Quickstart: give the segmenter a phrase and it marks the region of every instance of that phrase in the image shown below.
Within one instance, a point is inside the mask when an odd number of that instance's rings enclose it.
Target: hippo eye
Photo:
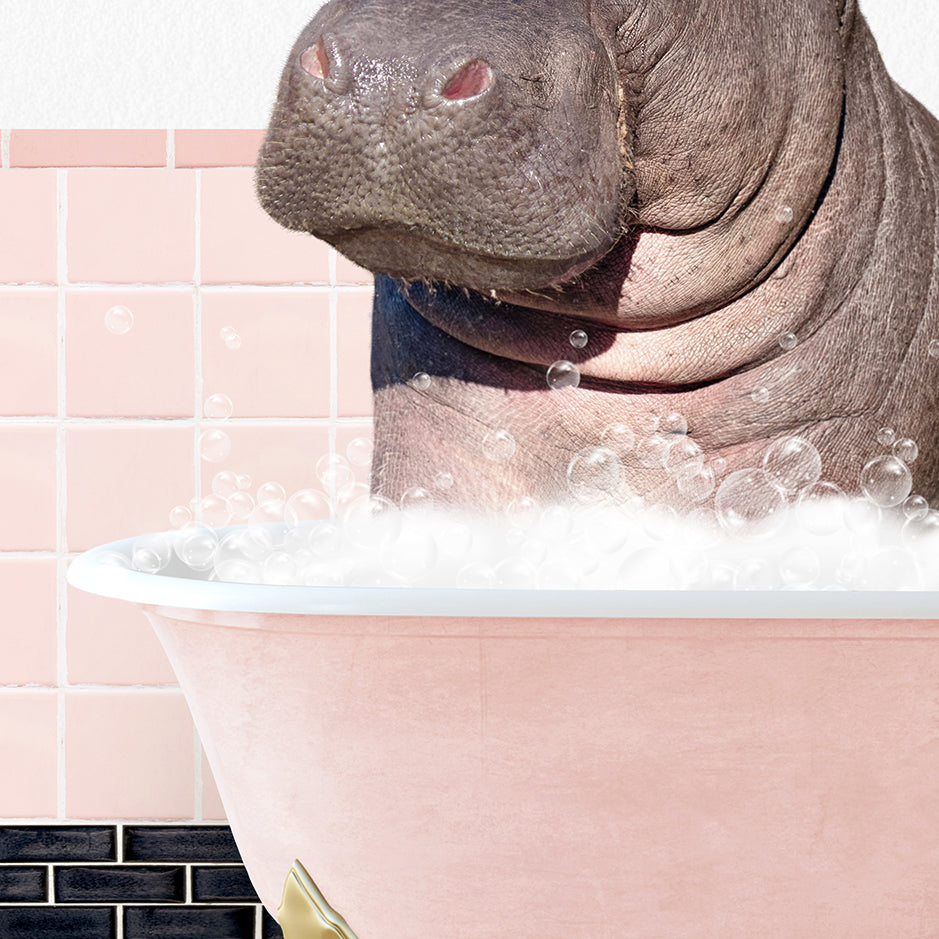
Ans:
[[[489,88],[493,79],[492,71],[485,61],[478,59],[474,59],[461,66],[448,80],[441,93],[444,98],[453,101],[462,100],[477,96]]]

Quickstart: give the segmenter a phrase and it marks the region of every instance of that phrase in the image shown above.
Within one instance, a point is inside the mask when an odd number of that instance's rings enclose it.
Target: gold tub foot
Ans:
[[[277,912],[279,923],[286,939],[357,939],[345,920],[331,908],[299,860],[295,860],[285,882],[282,900]]]

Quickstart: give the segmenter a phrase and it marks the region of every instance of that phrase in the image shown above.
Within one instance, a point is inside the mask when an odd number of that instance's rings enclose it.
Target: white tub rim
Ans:
[[[618,619],[736,619],[939,620],[939,591],[776,590],[772,591],[593,589],[564,589],[327,587],[230,583],[142,572],[106,562],[117,552],[129,555],[134,537],[97,546],[72,559],[68,569],[68,583],[77,589],[97,595],[155,607],[263,614],[357,616]]]

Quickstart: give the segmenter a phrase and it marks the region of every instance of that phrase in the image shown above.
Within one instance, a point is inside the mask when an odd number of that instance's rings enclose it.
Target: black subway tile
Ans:
[[[225,826],[165,826],[129,825],[124,827],[124,861],[163,861],[186,862],[240,862],[241,858],[229,828]]]
[[[264,908],[262,915],[262,939],[284,939],[283,932],[277,920]]]
[[[251,902],[256,903],[260,901],[244,867],[192,867],[192,902],[208,902],[222,900]]]
[[[0,901],[7,902],[44,902],[48,897],[47,888],[46,867],[21,867],[19,868],[0,868]]]
[[[253,939],[255,932],[255,907],[230,908],[224,907],[187,907],[172,908],[150,907],[124,907],[124,939]]]
[[[0,862],[25,861],[103,861],[116,860],[116,839],[114,826],[91,826],[45,825],[41,826],[0,826]]]
[[[177,866],[151,867],[121,866],[65,867],[54,869],[54,891],[55,903],[87,903],[108,902],[115,903],[175,901],[186,902],[186,883],[185,868]]]
[[[0,907],[0,935],[5,939],[51,939],[56,936],[65,939],[114,939],[116,921],[115,910],[106,908],[69,908],[48,906],[44,907]]]

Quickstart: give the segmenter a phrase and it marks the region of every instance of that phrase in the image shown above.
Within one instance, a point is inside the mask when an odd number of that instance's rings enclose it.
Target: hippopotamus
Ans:
[[[573,458],[616,437],[625,472],[615,478],[619,497],[685,504],[702,498],[666,465],[679,438],[679,457],[725,474],[759,464],[769,445],[786,437],[810,442],[822,457],[824,479],[855,493],[863,466],[902,437],[914,492],[933,500],[939,491],[939,287],[936,277],[939,123],[890,79],[856,0],[366,0],[330,0],[304,29],[289,56],[257,167],[257,190],[264,209],[280,224],[321,238],[376,276],[371,361],[375,440],[372,488],[391,499],[439,480],[437,499],[482,508],[565,498]]]

